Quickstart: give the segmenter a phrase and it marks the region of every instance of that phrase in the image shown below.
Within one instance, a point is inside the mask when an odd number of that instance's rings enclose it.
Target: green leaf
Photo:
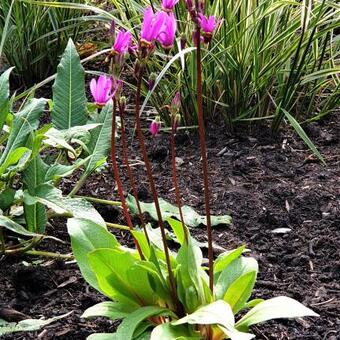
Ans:
[[[145,306],[147,307],[142,307],[132,313],[122,321],[120,325],[117,330],[116,335],[118,339],[131,340],[133,339],[134,332],[139,324],[146,319],[152,316],[161,316],[159,315],[173,316],[173,313],[168,309],[156,306]]]
[[[118,249],[118,248],[109,249],[101,248],[102,249],[97,249],[88,254],[88,260],[92,271],[96,276],[97,281],[101,291],[108,297],[113,300],[123,303],[131,304],[133,306],[143,305],[142,293],[138,281],[133,284],[130,283],[128,277],[128,269],[135,264],[137,260],[130,252]]]
[[[116,302],[109,301],[105,301],[97,304],[89,308],[85,311],[81,317],[83,318],[104,317],[108,318],[112,320],[122,319],[129,315],[129,314],[135,310],[132,306],[128,304],[124,304]]]
[[[326,164],[321,154],[307,135],[301,126],[293,116],[288,113],[285,109],[281,108],[287,118],[297,133],[301,138],[304,142],[319,160],[325,165],[327,165]]]
[[[5,188],[0,194],[0,209],[3,211],[9,208],[13,202],[15,198],[15,196],[16,190],[15,190],[11,188]]]
[[[308,316],[320,316],[310,309],[306,307],[297,301],[289,297],[279,296],[262,302],[258,304],[253,308],[237,322],[236,327],[239,329],[248,329],[252,325],[257,324],[269,320],[280,318],[296,318]]]
[[[106,225],[105,222],[101,216],[93,207],[89,202],[82,198],[71,198],[63,197],[61,191],[50,184],[44,183],[35,187],[34,196],[30,194],[26,189],[24,195],[24,200],[25,204],[30,205],[35,204],[38,202],[45,205],[54,211],[58,214],[64,215],[68,215],[69,217],[82,218],[91,220],[95,220],[97,224],[100,224],[104,229]]]
[[[30,132],[38,128],[39,119],[40,115],[43,111],[46,103],[46,99],[32,99],[23,109],[23,110],[14,115],[14,119],[12,128],[7,142],[6,147],[0,159],[0,165],[4,164],[4,163],[14,150],[20,147],[25,147],[27,139]]]
[[[248,257],[242,257],[238,258],[232,262],[222,271],[217,280],[215,287],[214,292],[216,299],[223,299],[224,296],[229,287],[240,277],[245,274],[249,272],[258,271],[258,266],[257,262],[254,258]]]
[[[192,240],[189,236],[188,243],[183,243],[179,251],[176,259],[178,264],[176,278],[178,289],[178,296],[188,312],[193,311],[205,301],[205,297],[202,280],[207,279],[206,274],[201,267],[202,260],[203,258],[202,253],[199,247],[193,244]]]
[[[93,287],[99,291],[101,291],[99,287],[97,279],[90,266],[88,258],[88,254],[94,250],[101,248],[112,248],[119,247],[120,245],[114,236],[101,225],[89,220],[78,218],[72,218],[67,221],[68,234],[69,233],[71,240],[72,250],[84,279]]]
[[[0,132],[1,132],[8,113],[9,111],[9,97],[10,93],[9,82],[9,78],[10,74],[13,69],[13,67],[7,70],[1,74],[0,79]]]
[[[30,195],[34,196],[36,192],[37,187],[44,182],[44,178],[48,167],[42,160],[38,154],[31,160],[28,166],[24,171],[22,180],[24,185],[24,190],[27,190]],[[47,216],[45,206],[41,203],[35,203],[37,204],[30,205],[24,204],[24,208],[26,224],[26,227],[29,231],[39,233],[44,233],[47,220]]]
[[[10,219],[9,217],[2,215],[0,215],[0,226],[12,231],[12,232],[16,233],[20,235],[27,236],[39,236],[38,234],[34,233],[31,232],[25,229],[24,227]]]
[[[17,323],[13,322],[7,322],[4,320],[0,319],[0,336],[17,332],[22,332],[35,331],[40,329],[47,325],[48,325],[56,321],[66,317],[72,313],[73,312],[70,312],[65,314],[47,319],[46,320],[38,319],[29,319],[23,320]]]
[[[70,39],[58,67],[57,74],[53,88],[53,105],[51,114],[52,118],[52,122],[55,128],[61,130],[68,129],[74,126],[78,126],[86,124],[87,119],[86,114],[85,80],[85,73],[80,61],[80,59],[76,49],[71,39]]]
[[[245,248],[245,246],[243,246],[231,251],[229,251],[218,256],[214,262],[214,274],[221,272],[226,267],[233,261],[241,256]]]
[[[202,307],[193,313],[182,318],[172,323],[174,325],[181,325],[186,323],[190,324],[207,325],[218,325],[221,330],[229,337],[233,340],[247,340],[256,337],[252,334],[239,332],[235,327],[234,315],[229,304],[222,300],[218,300],[208,305]]]
[[[85,169],[84,176],[87,176],[93,172],[97,167],[99,161],[108,155],[110,148],[111,136],[112,113],[113,107],[112,102],[110,102],[102,109],[97,121],[100,125],[91,131],[91,139],[88,145],[89,152],[92,156]]]
[[[196,227],[202,224],[206,224],[206,217],[200,215],[192,208],[188,206],[184,205],[182,208],[183,215],[185,224],[192,227]],[[163,219],[166,219],[170,217],[175,217],[178,219],[180,219],[178,208],[160,197],[159,202]],[[157,214],[154,203],[148,203],[140,202],[140,205],[143,212],[147,212],[154,220],[158,220]],[[220,224],[231,224],[231,218],[228,214],[223,216],[211,216],[211,222],[213,226]],[[132,214],[138,214],[138,210],[135,199],[132,195],[128,195],[126,201],[127,205],[129,209]]]
[[[151,334],[151,336],[150,340],[172,340],[176,339],[191,340],[201,340],[202,338],[198,336],[192,336],[189,331],[187,327],[183,326],[175,326],[170,323],[163,323],[154,328]]]
[[[252,293],[252,291],[256,281],[257,271],[251,271],[241,276],[232,283],[227,290],[223,298],[223,300],[227,302],[230,306],[235,314],[245,307],[245,305]]]
[[[188,235],[189,232],[186,226],[183,226],[181,221],[171,218],[167,218],[166,220],[169,224],[173,231],[177,240],[181,245],[184,243],[185,239],[185,232],[184,230],[186,229]]]
[[[87,337],[86,340],[119,340],[116,336],[116,334],[114,333],[94,333]]]
[[[31,150],[25,147],[19,147],[15,149],[11,151],[11,152],[1,165],[0,168],[0,176],[4,175],[6,173],[15,171],[19,168],[25,167],[25,163],[27,163],[28,159],[31,154]],[[24,160],[23,161],[20,165],[20,160]]]

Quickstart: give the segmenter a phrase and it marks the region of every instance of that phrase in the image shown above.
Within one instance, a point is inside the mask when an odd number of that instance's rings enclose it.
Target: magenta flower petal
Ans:
[[[150,125],[149,130],[152,135],[152,136],[156,136],[158,133],[160,129],[161,124],[159,120],[159,119],[156,118],[156,119],[152,121]]]
[[[172,11],[177,3],[180,1],[178,0],[162,0],[162,8],[163,10],[169,12],[167,11]]]
[[[168,50],[172,48],[173,47],[176,33],[177,27],[176,19],[173,13],[170,13],[166,15],[165,20],[163,24],[160,32],[157,39],[161,44],[164,49]]]
[[[92,79],[90,83],[90,90],[96,104],[96,105],[100,106],[104,106],[112,97],[111,91],[112,89],[112,80],[104,75],[102,75],[97,79],[99,80]]]
[[[130,32],[126,31],[127,32],[119,30],[116,36],[116,38],[114,44],[112,48],[113,52],[123,55],[123,54],[127,53],[130,46],[132,42],[132,36]]]
[[[141,31],[141,40],[147,44],[152,44],[153,41],[157,38],[159,34],[163,24],[166,19],[166,13],[164,12],[158,12],[154,14],[152,8],[150,7],[144,11],[144,16]]]

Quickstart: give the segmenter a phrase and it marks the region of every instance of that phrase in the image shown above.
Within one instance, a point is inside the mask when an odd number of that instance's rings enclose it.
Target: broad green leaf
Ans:
[[[202,253],[199,247],[193,244],[193,243],[190,237],[187,242],[183,243],[179,251],[176,259],[178,264],[178,270],[177,268],[176,278],[178,289],[178,296],[188,312],[193,311],[205,301],[205,297],[202,280],[206,275],[201,267],[202,260],[203,258]]]
[[[19,160],[23,159],[25,163],[27,162],[29,157],[31,154],[31,150],[25,147],[19,147],[15,149],[11,151],[11,152],[1,165],[0,168],[0,176],[1,176],[10,171],[16,171],[17,167],[13,165],[19,165]]]
[[[200,308],[193,313],[182,318],[172,323],[174,325],[181,325],[186,323],[190,324],[207,325],[218,325],[221,330],[229,337],[233,340],[246,340],[254,338],[255,336],[251,334],[238,331],[235,327],[234,315],[229,304],[222,300],[218,300],[214,302]]]
[[[202,224],[206,224],[206,217],[199,215],[193,208],[184,205],[182,208],[183,215],[185,224],[192,227],[196,227]],[[159,201],[163,219],[166,219],[170,217],[175,217],[178,219],[180,219],[178,208],[165,200],[160,198]],[[158,220],[157,214],[154,203],[148,203],[140,202],[140,205],[143,212],[147,212],[154,220]],[[231,224],[231,218],[228,214],[223,216],[211,216],[211,222],[213,226],[220,224]],[[132,214],[138,214],[138,210],[135,199],[132,195],[128,195],[126,201],[128,207]]]
[[[168,309],[156,306],[145,306],[147,307],[142,307],[138,309],[125,318],[120,325],[117,330],[116,334],[118,339],[131,340],[133,339],[133,336],[138,325],[143,321],[152,316],[173,316],[173,313]]]
[[[9,111],[9,97],[10,93],[9,84],[9,78],[10,74],[13,69],[14,68],[9,68],[9,69],[2,73],[0,77],[0,132],[1,132],[8,113]]]
[[[188,328],[182,325],[175,326],[168,322],[169,323],[165,323],[161,324],[154,328],[151,334],[150,340],[172,340],[176,339],[191,340],[202,340],[203,338],[198,336],[194,336],[189,332]]]
[[[166,219],[173,231],[178,242],[182,245],[185,240],[185,230],[184,232],[185,228],[188,234],[189,232],[186,226],[183,226],[181,221],[171,218]]]
[[[223,298],[223,300],[229,304],[232,309],[234,314],[238,313],[242,309],[244,308],[246,303],[250,297],[254,286],[256,281],[257,271],[251,271],[241,276],[232,283],[227,290]]]
[[[44,182],[44,178],[48,167],[42,160],[38,154],[31,160],[28,166],[24,171],[22,180],[24,185],[24,190],[27,190],[30,195],[33,196],[35,195],[37,187]],[[47,221],[47,217],[46,210],[43,204],[39,202],[31,205],[24,204],[24,208],[26,224],[26,227],[29,231],[39,233],[44,233]]]
[[[316,147],[307,135],[301,126],[298,122],[290,113],[283,109],[281,109],[297,133],[304,142],[314,154],[324,165],[326,164],[322,156]]]
[[[72,127],[86,124],[87,119],[86,114],[85,80],[85,73],[80,61],[80,59],[76,49],[71,39],[70,39],[58,67],[57,74],[53,88],[53,105],[51,114],[52,118],[52,123],[55,128],[61,130],[68,129]]]
[[[15,222],[8,217],[3,215],[0,215],[0,226],[12,231],[12,232],[16,233],[20,235],[27,236],[39,236],[38,234],[30,232],[21,225]]]
[[[24,193],[24,200],[25,204],[30,205],[36,204],[38,202],[45,205],[54,211],[58,214],[65,215],[69,217],[82,218],[90,220],[94,220],[98,224],[105,228],[106,225],[105,222],[101,216],[93,207],[89,202],[82,198],[73,198],[63,197],[61,191],[50,184],[46,183],[37,186],[34,193],[34,196],[30,194],[27,190]]]
[[[128,273],[129,268],[135,264],[137,260],[130,252],[111,247],[111,249],[106,248],[97,249],[88,254],[88,260],[92,271],[96,276],[97,281],[101,291],[108,297],[113,300],[123,303],[131,304],[133,306],[144,305],[144,302],[142,298],[142,293],[139,288],[138,281],[132,284],[129,282]]]
[[[149,259],[150,255],[150,246],[144,233],[144,232],[137,230],[132,230],[131,232],[133,236],[137,241],[145,258],[148,259]]]
[[[254,272],[252,271],[258,272],[258,266],[257,262],[254,258],[248,257],[240,257],[235,260],[224,269],[219,276],[215,285],[214,293],[216,299],[223,299],[224,296],[227,290],[232,284],[236,280],[243,275],[249,272]]]
[[[86,340],[121,340],[117,335],[116,333],[94,333],[96,334],[92,334],[86,338],[88,339]],[[134,336],[133,340],[150,340],[150,333],[145,333],[138,336]]]
[[[93,287],[99,291],[101,291],[98,284],[96,277],[90,266],[88,258],[88,254],[94,250],[101,248],[112,248],[119,247],[120,245],[114,236],[102,226],[93,221],[79,218],[70,218],[67,222],[67,226],[71,241],[72,250],[84,279]]]
[[[218,256],[214,262],[214,274],[221,272],[221,271],[229,265],[233,261],[241,256],[245,248],[245,246],[242,246],[236,249],[222,254]]]
[[[6,146],[6,147],[0,159],[0,164],[1,166],[16,148],[25,147],[28,136],[30,132],[38,128],[39,119],[40,115],[43,111],[46,103],[46,99],[32,99],[22,110],[14,115],[14,120]]]
[[[56,321],[66,317],[70,315],[73,312],[70,312],[65,314],[47,319],[46,320],[40,319],[29,319],[23,320],[17,323],[13,322],[7,322],[4,320],[0,319],[0,336],[17,332],[22,332],[35,331],[40,329]]]
[[[9,208],[13,202],[15,198],[15,196],[16,190],[15,190],[11,188],[5,188],[4,190],[0,192],[0,209],[3,211]]]
[[[46,182],[51,181],[57,181],[62,178],[65,177],[69,176],[76,170],[83,165],[88,161],[90,157],[88,157],[84,159],[77,159],[72,165],[54,164],[49,167],[47,171],[45,176],[45,180]]]
[[[236,327],[239,329],[248,329],[252,325],[257,324],[269,320],[280,318],[296,318],[308,316],[320,316],[310,309],[306,307],[297,301],[289,297],[279,296],[262,302],[258,304],[254,307],[245,315],[237,322]]]
[[[88,149],[91,156],[92,156],[85,169],[84,176],[87,176],[93,172],[97,167],[99,161],[107,156],[110,150],[111,136],[112,113],[113,107],[112,102],[110,102],[102,109],[97,121],[100,125],[91,131],[91,139],[88,145]]]
[[[90,130],[97,128],[100,124],[87,124],[80,126],[75,126],[65,130],[59,130],[54,128],[50,128],[44,135],[48,138],[44,140],[44,143],[50,145],[54,147],[64,148],[70,151],[74,154],[76,154],[75,149],[69,144],[74,143],[84,146],[89,142],[91,137]]]
[[[135,310],[132,306],[128,304],[124,304],[116,302],[109,301],[105,301],[97,304],[89,308],[83,313],[81,317],[84,318],[100,317],[104,317],[108,318],[112,320],[122,319],[129,315],[129,314]]]

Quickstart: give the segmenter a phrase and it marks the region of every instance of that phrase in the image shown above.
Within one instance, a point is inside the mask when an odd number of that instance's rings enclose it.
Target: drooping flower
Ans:
[[[165,20],[163,24],[157,39],[160,43],[163,48],[168,51],[169,50],[173,47],[176,33],[177,27],[176,19],[173,13],[170,13],[165,16]]]
[[[162,0],[162,9],[167,12],[172,12],[172,11],[177,3],[180,1],[178,0]]]
[[[158,133],[160,129],[161,125],[160,118],[157,116],[151,123],[149,129],[149,130],[153,137],[155,137]]]
[[[212,38],[213,33],[217,25],[217,22],[215,16],[210,16],[208,17],[202,14],[199,14],[198,17],[198,22],[200,27],[202,31],[203,36],[205,40],[205,42],[210,42]]]
[[[115,54],[123,55],[127,53],[132,42],[132,36],[130,32],[129,31],[125,31],[119,30],[116,35],[115,41],[113,46],[112,48],[112,52]]]
[[[141,44],[142,47],[146,47],[148,48],[152,47],[154,40],[156,40],[159,34],[163,24],[166,18],[166,13],[164,12],[158,12],[154,13],[151,7],[148,7],[144,12],[144,16],[142,25],[140,38]]]
[[[171,106],[172,110],[173,110],[177,112],[179,111],[181,104],[181,95],[179,91],[177,91],[173,99],[172,98]]]
[[[107,102],[111,100],[120,90],[123,83],[119,80],[114,79],[114,82],[110,77],[106,77],[106,75],[101,75],[97,81],[94,77],[90,83],[90,89],[96,105],[100,107],[105,106]]]

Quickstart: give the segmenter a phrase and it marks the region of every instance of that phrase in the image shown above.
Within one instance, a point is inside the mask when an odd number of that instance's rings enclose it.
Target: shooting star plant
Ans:
[[[144,74],[156,48],[156,41],[160,42],[163,48],[171,46],[176,32],[173,22],[167,26],[167,20],[174,20],[173,13],[155,12],[150,8],[145,9],[143,23],[136,53],[135,76],[137,80],[135,103],[135,122],[137,135],[158,219],[158,228],[150,230],[154,237],[147,234],[144,221],[140,219],[144,232],[138,230],[133,227],[124,195],[117,162],[117,153],[115,141],[115,119],[117,104],[122,122],[122,139],[123,161],[126,166],[136,202],[138,203],[136,183],[128,159],[128,150],[124,121],[125,99],[121,96],[121,89],[112,89],[113,111],[111,145],[113,169],[125,217],[135,241],[136,249],[130,249],[122,246],[113,235],[94,222],[73,218],[68,221],[68,229],[71,237],[74,254],[85,279],[95,288],[103,293],[112,300],[92,307],[85,312],[83,317],[105,316],[114,319],[124,319],[116,332],[107,337],[130,340],[141,338],[153,340],[171,340],[177,338],[201,340],[221,340],[225,339],[242,340],[255,338],[253,334],[249,333],[251,325],[271,319],[285,317],[317,316],[314,312],[292,299],[284,297],[277,297],[265,301],[261,299],[249,300],[256,281],[258,265],[255,259],[243,256],[245,246],[221,254],[214,260],[210,211],[210,200],[207,153],[205,138],[201,68],[201,32],[205,43],[211,41],[216,25],[216,19],[204,15],[204,4],[201,0],[194,3],[188,0],[187,5],[194,24],[194,34],[196,45],[197,95],[200,147],[202,162],[208,242],[208,271],[203,265],[203,254],[185,224],[177,178],[175,150],[175,137],[180,120],[181,99],[180,92],[176,94],[168,108],[170,114],[171,130],[170,140],[173,183],[181,222],[170,218],[166,220],[175,236],[174,240],[180,244],[177,252],[168,249],[167,235],[143,132],[140,114],[140,100]],[[157,117],[150,125],[150,131],[153,136],[159,133],[160,121]]]

